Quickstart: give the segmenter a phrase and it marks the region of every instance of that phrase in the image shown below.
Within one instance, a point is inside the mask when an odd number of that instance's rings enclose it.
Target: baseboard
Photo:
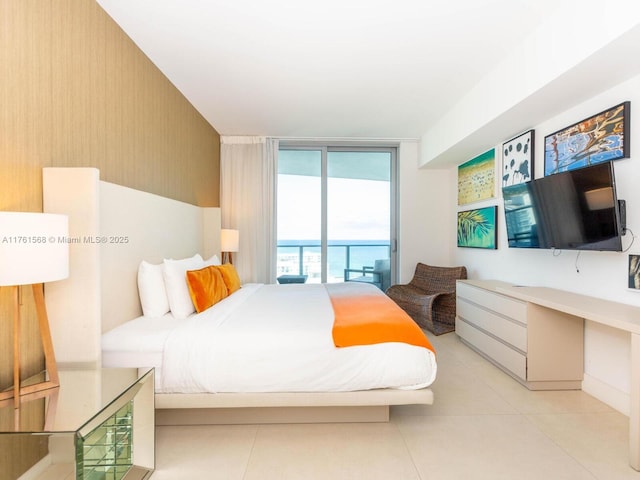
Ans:
[[[630,411],[630,395],[615,388],[585,373],[582,384],[582,390],[623,414],[629,417]]]

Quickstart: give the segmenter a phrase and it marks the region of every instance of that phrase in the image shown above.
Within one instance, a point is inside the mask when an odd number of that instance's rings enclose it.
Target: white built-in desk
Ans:
[[[565,291],[544,287],[504,286],[495,288],[497,291],[506,295],[555,310],[567,313],[584,318],[588,320],[636,334],[640,334],[640,307],[615,302]]]
[[[473,285],[480,288],[484,287],[507,297],[523,301],[547,309],[550,316],[554,316],[556,312],[560,312],[628,332],[630,333],[631,353],[630,429],[630,465],[636,470],[640,470],[640,307],[615,302],[555,289],[543,287],[533,287],[515,286],[493,281],[469,281]]]

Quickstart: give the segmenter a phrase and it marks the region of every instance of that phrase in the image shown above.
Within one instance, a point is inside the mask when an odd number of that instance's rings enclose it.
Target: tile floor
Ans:
[[[463,345],[453,332],[439,337],[430,336],[439,356],[438,379],[432,388],[435,396],[434,405],[393,407],[389,423],[369,424],[269,425],[160,427],[157,431],[157,461],[152,480],[209,479],[240,480],[305,479],[421,480],[472,479],[541,479],[548,480],[571,479],[640,479],[640,473],[628,467],[628,418],[581,391],[555,392],[531,392]]]

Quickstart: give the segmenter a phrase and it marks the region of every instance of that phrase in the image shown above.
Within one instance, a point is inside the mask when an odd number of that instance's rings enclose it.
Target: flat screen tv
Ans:
[[[621,238],[623,231],[615,185],[615,179],[612,161],[592,166],[551,175],[522,184],[503,188],[504,207],[509,247],[615,251],[622,251]]]
[[[544,248],[540,241],[540,233],[541,221],[537,202],[533,187],[534,181],[524,183],[503,188],[504,209],[508,243],[508,247],[529,248]]]

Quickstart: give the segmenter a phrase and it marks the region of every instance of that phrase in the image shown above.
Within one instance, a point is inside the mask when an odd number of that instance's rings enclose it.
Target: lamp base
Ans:
[[[20,381],[20,316],[18,292],[19,286],[13,286],[14,309],[13,322],[13,330],[14,350],[13,354],[14,366],[14,382],[13,389],[4,392],[0,392],[0,401],[10,398],[14,398],[14,404],[16,408],[19,406],[19,397],[59,386],[59,379],[49,324],[44,299],[43,288],[43,284],[33,284],[32,287],[45,361],[45,367],[49,376],[49,380],[34,384],[25,386],[21,386]]]

